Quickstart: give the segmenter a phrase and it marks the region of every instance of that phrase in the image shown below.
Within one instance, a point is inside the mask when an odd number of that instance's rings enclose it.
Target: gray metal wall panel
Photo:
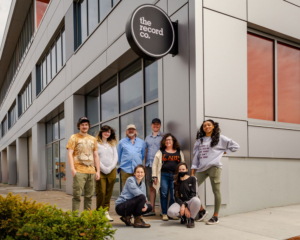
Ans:
[[[240,149],[236,152],[234,153],[230,153],[229,157],[233,156],[236,157],[247,157],[248,155],[248,130],[247,121],[238,121],[226,119],[213,118],[207,117],[204,119],[212,119],[217,122],[219,122],[220,127],[221,131],[221,134],[230,138],[236,142],[240,145]]]
[[[156,3],[156,6],[160,7],[161,9],[167,13],[168,13],[168,0],[160,0],[160,1]]]
[[[294,5],[282,0],[263,0],[265,1],[257,0],[248,0],[248,21],[255,24],[272,30],[295,38],[300,40],[300,33],[299,29],[300,25],[300,8]]]
[[[249,157],[255,157],[278,158],[295,158],[300,159],[300,150],[299,146],[300,138],[300,131],[297,131],[281,129],[266,128],[262,127],[248,126],[249,142]]]
[[[64,103],[65,123],[65,133],[66,145],[72,134],[79,132],[78,131],[77,126],[77,122],[80,117],[85,116],[85,97],[81,95],[73,95],[67,99]],[[67,162],[66,167],[66,192],[67,194],[71,194],[73,193],[72,182],[73,184],[73,179],[69,164]],[[66,155],[66,159],[68,159],[67,157]],[[67,155],[67,150],[66,153]]]
[[[90,65],[100,56],[108,46],[107,41],[107,37],[103,37],[108,35],[107,34],[107,20],[105,20],[92,35],[90,35],[88,39],[77,51],[73,56],[71,59],[72,59],[72,80],[76,77]]]
[[[111,13],[108,17],[107,19],[108,23],[108,28],[107,33],[108,45],[112,44],[115,40],[125,32],[125,24],[129,16],[134,10],[134,9],[143,4],[153,4],[154,1],[150,0],[122,0],[118,5]]]
[[[204,0],[204,7],[207,8],[232,16],[246,21],[247,19],[247,0]]]
[[[65,15],[65,27],[66,45],[66,60],[67,62],[72,55],[73,55],[74,51],[74,16],[73,3],[72,3]]]
[[[16,141],[16,154],[17,166],[18,186],[24,187],[28,187],[29,186],[29,182],[28,161],[28,147],[27,138],[17,138]]]
[[[224,118],[246,120],[247,118],[247,23],[243,21],[215,12],[210,10],[204,9],[204,66],[205,98],[205,116],[210,116]]]
[[[114,44],[107,49],[107,66],[108,66],[116,60],[121,56],[127,51],[130,49],[130,46],[127,40],[125,33],[114,43]]]
[[[8,167],[7,156],[7,152],[6,150],[2,150],[1,153],[1,163],[2,179],[2,183],[8,183]]]
[[[172,16],[172,21],[179,20],[179,54],[174,57],[170,54],[163,58],[164,88],[164,129],[165,133],[171,132],[178,140],[184,153],[188,166],[190,166],[190,130],[189,126],[190,122],[189,101],[189,39],[185,36],[188,36],[188,6],[186,5]]]
[[[33,186],[34,190],[46,190],[47,175],[46,152],[46,130],[45,123],[36,123],[32,128],[32,153],[33,175]]]
[[[189,1],[187,0],[168,0],[168,15],[170,16],[185,4]]]
[[[283,0],[289,3],[293,4],[299,7],[300,7],[300,0]]]
[[[8,184],[12,185],[16,185],[17,183],[17,168],[16,151],[16,146],[12,145],[9,145],[7,148],[7,153],[8,169],[9,173]]]

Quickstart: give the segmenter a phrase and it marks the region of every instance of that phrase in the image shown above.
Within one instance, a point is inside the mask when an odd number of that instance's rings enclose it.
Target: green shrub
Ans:
[[[17,221],[14,218],[14,207],[12,210],[12,215],[6,214],[6,218],[13,222],[18,222],[17,227],[13,228],[14,231],[7,232],[9,231],[4,228],[6,235],[1,235],[0,239],[19,239],[86,239],[112,239],[116,230],[113,230],[111,225],[105,215],[106,209],[102,209],[90,211],[83,211],[79,217],[77,212],[73,212],[69,211],[65,212],[55,206],[45,205],[39,205],[35,203],[33,204],[37,206],[37,210],[26,213]],[[15,201],[22,205],[22,203],[16,195]],[[4,198],[0,199],[0,210],[1,208],[1,203]],[[8,196],[12,201],[12,195]],[[0,228],[2,231],[2,224]],[[6,225],[12,227],[11,225]]]
[[[11,192],[5,198],[0,195],[0,239],[4,239],[7,236],[16,236],[16,233],[20,227],[21,228],[23,224],[22,220],[25,214],[36,214],[39,210],[42,207],[43,203],[36,203],[36,201],[31,201],[31,199],[27,200],[27,196],[23,201],[20,195],[13,196]]]

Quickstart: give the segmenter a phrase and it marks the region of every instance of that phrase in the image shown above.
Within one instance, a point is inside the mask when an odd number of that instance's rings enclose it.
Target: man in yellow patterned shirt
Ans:
[[[90,127],[90,121],[85,117],[83,117],[78,120],[77,127],[80,133],[73,134],[70,138],[66,148],[68,149],[68,161],[72,172],[73,180],[73,188],[72,211],[79,210],[82,192],[84,189],[84,209],[86,210],[91,209],[92,198],[94,191],[94,181],[100,179],[100,163],[98,154],[97,149],[97,139],[87,133]]]

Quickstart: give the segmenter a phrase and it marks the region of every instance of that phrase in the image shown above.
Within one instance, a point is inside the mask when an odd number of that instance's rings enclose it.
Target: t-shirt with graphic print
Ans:
[[[180,151],[178,150],[174,153],[169,153],[165,151],[162,152],[163,155],[162,156],[163,165],[162,166],[161,171],[166,173],[175,174],[176,169],[178,164],[181,162],[181,158]]]
[[[83,173],[92,174],[96,173],[94,165],[94,157],[93,152],[98,150],[97,149],[97,139],[90,135],[83,136],[82,134],[78,133],[77,134],[73,134],[70,138],[66,148],[74,150],[73,155],[74,163],[74,167],[77,172]]]

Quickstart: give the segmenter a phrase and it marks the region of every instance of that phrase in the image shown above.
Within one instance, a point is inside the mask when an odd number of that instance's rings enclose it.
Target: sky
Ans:
[[[9,11],[11,3],[12,0],[0,0],[0,47],[1,45],[3,36],[5,29],[6,23],[8,16]]]

